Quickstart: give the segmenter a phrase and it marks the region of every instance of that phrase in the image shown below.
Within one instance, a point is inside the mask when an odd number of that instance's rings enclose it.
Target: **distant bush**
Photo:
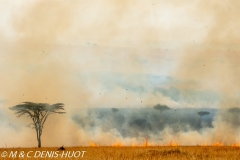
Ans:
[[[165,105],[158,104],[153,107],[153,108],[160,111],[170,110],[171,108],[166,105]]]
[[[118,112],[120,110],[116,108],[112,108],[113,113],[114,112]]]

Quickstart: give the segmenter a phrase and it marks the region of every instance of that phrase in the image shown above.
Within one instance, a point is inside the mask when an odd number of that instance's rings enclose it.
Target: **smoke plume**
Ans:
[[[65,104],[67,114],[50,116],[47,120],[43,131],[42,142],[43,146],[70,145],[88,145],[91,140],[100,144],[103,140],[106,145],[114,142],[118,139],[127,144],[138,143],[146,138],[153,141],[166,143],[173,139],[187,145],[192,145],[207,141],[209,142],[222,141],[227,144],[240,140],[238,134],[239,82],[239,34],[238,30],[240,21],[238,17],[240,2],[223,0],[218,2],[212,0],[207,2],[197,0],[189,2],[185,0],[163,1],[150,0],[146,1],[141,0],[137,2],[130,0],[115,1],[105,0],[97,2],[92,0],[86,2],[80,1],[67,2],[62,0],[48,0],[0,3],[0,44],[1,48],[0,55],[0,101],[1,121],[0,125],[2,132],[0,136],[6,142],[0,142],[0,146],[32,146],[36,146],[36,137],[34,131],[25,126],[30,122],[27,117],[18,119],[8,108],[25,101],[51,104],[60,102]],[[231,131],[231,135],[227,137],[223,134],[225,130]],[[201,111],[209,112],[209,115],[198,116]],[[164,109],[154,106],[159,104],[169,107]]]

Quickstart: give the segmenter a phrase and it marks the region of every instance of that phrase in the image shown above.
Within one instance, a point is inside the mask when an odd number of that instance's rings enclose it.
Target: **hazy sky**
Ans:
[[[91,0],[85,1],[80,0],[66,1],[33,0],[13,2],[0,0],[0,75],[1,79],[0,88],[0,105],[2,112],[1,117],[2,121],[14,121],[14,114],[7,108],[25,101],[53,103],[61,102],[65,104],[68,114],[64,116],[67,120],[76,109],[90,107],[151,107],[158,103],[180,108],[186,107],[199,108],[219,108],[238,107],[240,95],[239,71],[240,51],[238,44],[240,37],[240,20],[238,16],[240,12],[240,2],[236,0],[230,1],[225,0],[217,2],[213,0],[204,1],[200,0],[189,1],[183,0],[168,1],[164,0],[141,0],[137,1],[127,0],[107,0],[95,1]],[[2,122],[1,129],[5,129],[8,122]],[[14,133],[8,126],[9,132]]]

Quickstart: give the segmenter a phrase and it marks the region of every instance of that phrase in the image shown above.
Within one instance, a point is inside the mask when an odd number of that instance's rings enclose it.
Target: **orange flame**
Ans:
[[[209,146],[207,142],[204,144],[200,146]]]
[[[97,147],[100,146],[94,143],[94,142],[90,142],[90,146],[93,147]]]
[[[147,147],[148,145],[148,140],[149,139],[145,138],[145,142],[144,146]]]
[[[223,146],[225,145],[221,142],[216,141],[218,142],[215,143],[211,145],[214,146]]]
[[[134,147],[136,147],[139,146],[134,143],[133,142],[131,146]]]
[[[171,140],[168,146],[179,146],[179,143],[177,142],[173,142],[175,141]]]
[[[118,147],[123,146],[123,145],[117,138],[116,142],[111,146]]]
[[[240,147],[240,142],[236,143],[234,143],[230,146],[236,147]]]
[[[146,138],[144,143],[142,145],[140,144],[132,143],[132,145],[130,146],[135,147],[142,147],[142,146],[146,147],[151,146],[155,146],[151,144],[150,144],[148,139]],[[223,146],[227,146],[229,145],[223,145],[225,144],[219,141],[216,142],[211,144],[210,144],[206,142],[207,143],[200,145],[196,145],[199,146],[216,146],[214,147]],[[120,147],[125,145],[119,140],[117,138],[115,144],[114,142],[112,146],[115,147]],[[168,145],[164,145],[167,146],[180,146],[179,142],[171,140]],[[240,147],[240,142],[236,143],[238,142],[234,143],[230,145],[229,146],[236,147]],[[90,146],[93,147],[98,147],[101,146],[93,142],[90,142]],[[159,144],[158,146],[160,146]]]

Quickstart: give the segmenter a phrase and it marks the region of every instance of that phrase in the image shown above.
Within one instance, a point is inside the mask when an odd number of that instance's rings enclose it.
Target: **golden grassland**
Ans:
[[[58,148],[51,147],[45,148],[0,148],[0,156],[5,150],[8,154],[12,151],[20,153],[23,150],[25,154],[30,151],[34,151],[31,154],[32,158],[27,158],[26,156],[23,158],[19,157],[13,158],[0,158],[3,159],[15,159],[13,160],[20,159],[18,160],[32,159],[39,160],[60,159],[64,160],[68,159],[74,159],[97,160],[154,160],[158,160],[167,159],[176,160],[174,159],[181,160],[189,159],[196,160],[204,160],[213,159],[220,160],[218,159],[236,160],[240,159],[240,147],[228,146],[148,146],[144,147],[122,146],[117,147],[111,146],[104,146],[94,147],[88,146],[90,147],[66,147],[66,151],[58,151]],[[63,157],[59,156],[56,158],[53,157],[49,158],[42,158],[38,157],[34,158],[33,154],[38,151],[38,153],[43,151],[56,152],[57,150],[60,156],[63,153],[81,151],[85,151],[83,158],[82,155],[77,158],[69,158],[64,155]]]

